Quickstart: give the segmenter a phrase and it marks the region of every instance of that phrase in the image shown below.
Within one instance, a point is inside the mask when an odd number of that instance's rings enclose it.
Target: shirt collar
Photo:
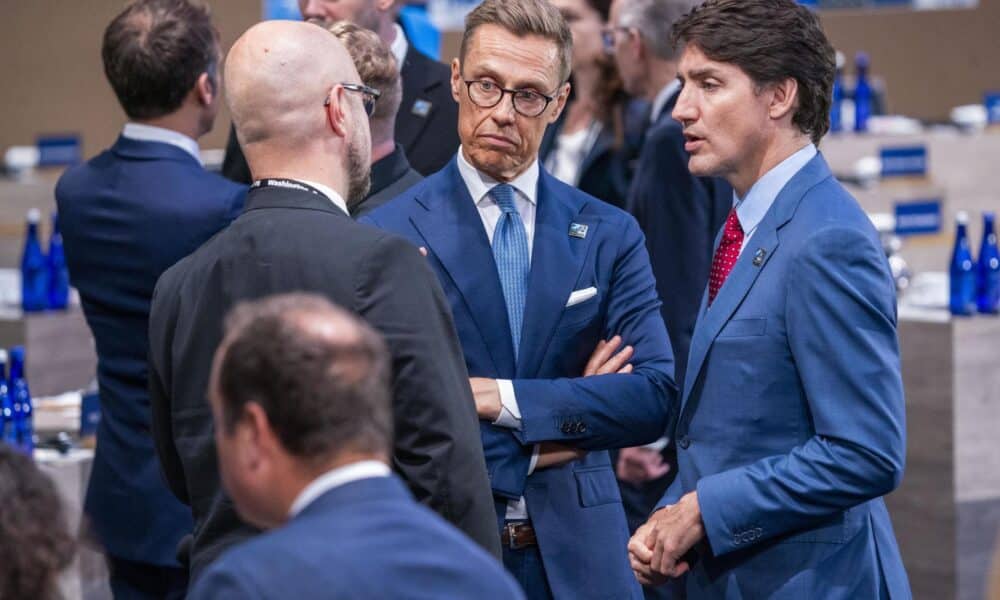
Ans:
[[[303,179],[298,180],[314,188],[325,195],[333,204],[339,208],[346,214],[350,215],[345,201],[335,190],[321,183]]]
[[[680,80],[674,79],[663,88],[659,92],[652,103],[650,117],[650,122],[656,122],[659,118],[665,107],[669,101],[681,88]]]
[[[748,234],[755,230],[781,191],[793,176],[802,169],[818,153],[815,147],[811,142],[768,171],[756,182],[741,200],[734,190],[733,195],[733,202],[739,220],[744,233]]]
[[[124,125],[122,136],[133,140],[164,143],[172,145],[181,149],[193,156],[202,165],[199,146],[197,141],[177,131],[150,125],[129,122]]]
[[[402,70],[405,57],[408,51],[408,42],[404,32],[399,24],[394,23],[393,25],[396,34],[390,46],[390,49],[397,62],[397,69]]]
[[[478,205],[484,201],[490,190],[500,182],[479,171],[466,160],[461,147],[458,152],[457,161],[460,174],[469,191],[474,203]],[[537,157],[528,168],[508,184],[513,187],[532,204],[536,204],[539,173]]]
[[[390,476],[390,469],[386,464],[375,460],[368,460],[353,463],[328,471],[314,480],[301,491],[293,502],[289,510],[289,518],[293,518],[318,498],[327,492],[337,487],[356,481],[369,478]]]

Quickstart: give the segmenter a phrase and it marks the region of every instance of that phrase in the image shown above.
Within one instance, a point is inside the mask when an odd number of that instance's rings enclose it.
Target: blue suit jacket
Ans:
[[[476,207],[453,161],[445,168],[362,220],[397,233],[425,248],[449,300],[470,376],[511,379],[522,416],[522,430],[514,431],[481,422],[482,437],[500,526],[507,500],[525,496],[552,590],[557,597],[596,598],[642,596],[627,563],[627,530],[618,487],[606,449],[650,443],[664,433],[676,408],[672,357],[641,232],[633,219],[622,211],[559,182],[540,169],[532,260],[519,356],[515,360],[503,296],[490,244]],[[634,374],[579,377],[598,341],[617,334],[634,347]],[[591,451],[582,460],[528,474],[533,445],[548,439]],[[565,308],[570,292],[594,286],[598,292],[593,299]],[[584,238],[568,235],[573,223],[588,227]]]
[[[67,171],[57,185],[56,196],[71,282],[80,292],[83,309],[96,342],[102,418],[98,431],[98,444],[86,500],[86,510],[99,537],[111,555],[133,561],[174,566],[178,540],[193,529],[190,510],[173,496],[164,482],[151,439],[147,365],[149,304],[155,284],[162,271],[197,248],[232,219],[241,210],[246,188],[205,171],[195,159],[181,149],[165,143],[138,141],[120,137],[112,147],[88,162]]]
[[[749,242],[710,308],[703,303],[692,341],[681,411],[675,431],[680,472],[660,505],[672,503],[684,493],[697,489],[708,542],[686,582],[690,598],[908,598],[910,591],[882,496],[894,489],[901,479],[905,454],[904,400],[896,332],[896,295],[888,265],[875,230],[855,200],[835,181],[821,155],[817,155],[785,185]]]
[[[230,549],[196,581],[190,600],[315,598],[372,600],[465,598],[479,600],[516,600],[524,597],[518,585],[494,558],[433,512],[416,503],[396,476],[357,480],[325,492],[285,525]]]

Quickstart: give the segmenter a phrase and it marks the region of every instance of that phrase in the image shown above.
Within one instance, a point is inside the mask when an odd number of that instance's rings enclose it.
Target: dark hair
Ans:
[[[214,88],[218,86],[216,72],[219,59],[219,36],[211,21],[210,13],[207,7],[184,0],[136,0],[111,21],[104,33],[102,52],[105,74],[128,117],[134,119],[149,119],[164,116],[177,110],[202,74],[207,72]]]
[[[52,481],[35,467],[31,460],[4,443],[0,443],[0,531],[0,598],[54,598],[56,594],[56,576],[71,563],[75,551],[75,543],[69,532],[60,499]]]
[[[835,53],[814,13],[794,0],[709,0],[691,11],[675,24],[672,37],[675,44],[693,44],[712,60],[734,64],[744,71],[759,88],[793,78],[798,82],[798,104],[792,121],[817,144],[829,128],[829,117],[835,68]]]
[[[389,356],[381,337],[356,317],[314,294],[295,293],[274,296],[237,305],[227,317],[223,353],[216,382],[225,432],[230,432],[243,416],[245,405],[251,402],[260,405],[285,449],[299,458],[322,461],[344,450],[371,453],[390,453],[392,434]]]

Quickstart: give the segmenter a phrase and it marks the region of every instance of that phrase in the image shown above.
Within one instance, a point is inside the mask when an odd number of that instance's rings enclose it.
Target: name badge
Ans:
[[[571,223],[569,230],[569,236],[581,239],[583,239],[586,237],[588,230],[588,225],[576,223]]]
[[[423,99],[416,99],[412,107],[411,113],[422,118],[426,118],[429,114],[432,107],[432,103]]]

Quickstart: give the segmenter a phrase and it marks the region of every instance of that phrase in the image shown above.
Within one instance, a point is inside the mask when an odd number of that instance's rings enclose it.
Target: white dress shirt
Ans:
[[[337,487],[359,480],[378,477],[386,477],[390,475],[390,469],[386,464],[376,460],[368,460],[353,463],[330,470],[314,480],[301,491],[293,502],[289,510],[289,518],[293,518],[318,498],[327,492]]]
[[[297,180],[314,188],[325,195],[332,203],[349,216],[350,215],[345,200],[333,189],[321,183],[303,179]]]
[[[397,69],[402,70],[406,55],[408,51],[408,42],[404,32],[399,24],[393,24],[394,29],[396,34],[390,46],[390,49],[397,62]]]
[[[491,244],[496,226],[503,213],[495,201],[489,194],[490,190],[500,182],[479,171],[467,161],[460,146],[457,161],[459,172],[479,213],[488,238]],[[530,260],[532,255],[537,203],[537,192],[539,173],[538,163],[536,159],[527,169],[508,184],[515,189],[515,205],[525,227]],[[502,406],[501,412],[494,424],[513,429],[521,429],[521,417],[511,380],[497,379]],[[528,519],[523,497],[518,500],[508,502],[507,520],[517,520]],[[529,475],[534,471],[538,457],[538,448],[536,444],[529,467]]]
[[[195,158],[199,164],[203,164],[201,158],[199,145],[196,140],[174,130],[143,124],[129,122],[124,125],[122,136],[133,140],[158,142],[172,145],[183,150]]]
[[[754,184],[743,198],[739,198],[734,189],[733,196],[733,204],[736,210],[737,217],[744,232],[744,237],[740,253],[745,249],[750,239],[779,194],[794,175],[798,173],[806,164],[816,156],[818,150],[810,143],[805,146],[768,171]]]
[[[655,123],[659,118],[669,100],[681,89],[681,84],[679,80],[674,79],[659,91],[652,104],[650,116],[650,122]]]

